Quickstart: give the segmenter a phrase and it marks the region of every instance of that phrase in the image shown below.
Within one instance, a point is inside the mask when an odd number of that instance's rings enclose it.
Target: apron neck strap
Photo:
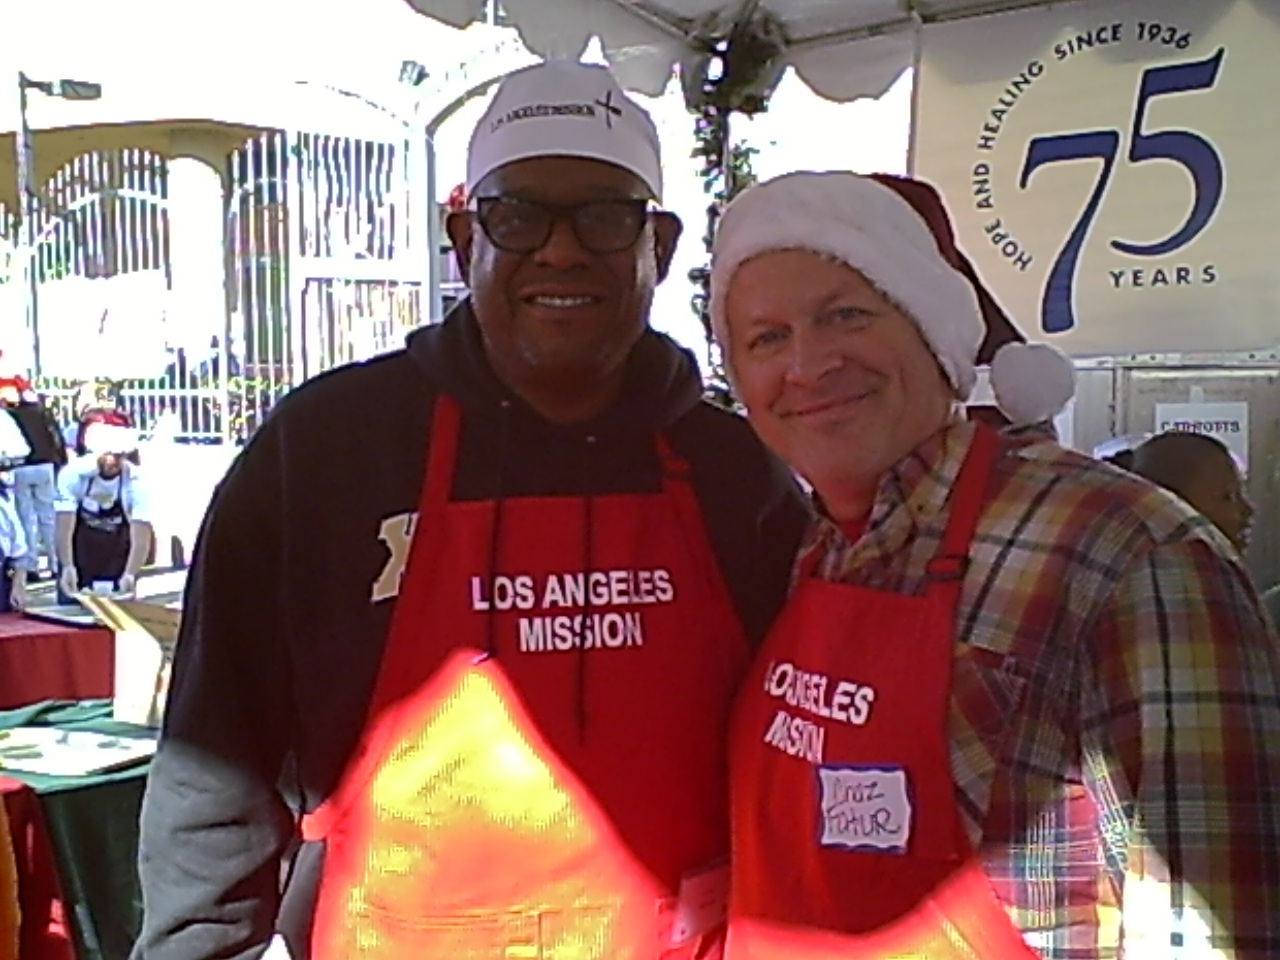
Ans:
[[[999,438],[995,430],[978,422],[968,451],[952,490],[949,516],[943,537],[933,558],[929,561],[926,572],[929,592],[942,591],[953,595],[953,601],[958,599],[970,562],[971,543],[984,507],[989,479],[999,451]]]
[[[461,422],[461,410],[456,400],[444,392],[437,395],[433,410],[425,479],[419,507],[431,503],[443,503],[448,500],[452,483]]]

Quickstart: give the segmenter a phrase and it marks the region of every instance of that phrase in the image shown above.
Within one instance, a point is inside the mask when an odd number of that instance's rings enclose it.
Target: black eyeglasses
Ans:
[[[568,218],[579,243],[588,251],[603,254],[620,252],[633,246],[641,235],[648,218],[648,201],[643,199],[608,199],[569,205],[558,205],[508,197],[481,197],[476,200],[476,216],[484,232],[495,246],[507,252],[526,254],[541,249],[548,241],[556,223],[563,218]]]

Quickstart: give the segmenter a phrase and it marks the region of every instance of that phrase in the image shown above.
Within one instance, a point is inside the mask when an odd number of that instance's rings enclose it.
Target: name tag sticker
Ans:
[[[818,768],[820,787],[820,842],[822,846],[842,848],[846,850],[906,854],[911,830],[913,811],[907,774],[902,767],[823,766]]]
[[[681,881],[672,921],[669,943],[672,948],[680,947],[712,932],[726,923],[729,887],[729,867],[724,864],[718,864],[685,875]]]

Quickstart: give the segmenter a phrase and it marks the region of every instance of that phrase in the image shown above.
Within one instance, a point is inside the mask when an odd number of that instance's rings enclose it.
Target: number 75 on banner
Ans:
[[[1212,220],[1223,195],[1224,176],[1222,159],[1212,144],[1198,133],[1180,128],[1149,132],[1143,130],[1147,108],[1154,97],[1212,89],[1217,82],[1225,55],[1225,47],[1203,60],[1149,68],[1143,72],[1129,132],[1128,161],[1135,164],[1151,160],[1172,161],[1186,170],[1194,186],[1191,207],[1182,225],[1162,241],[1142,244],[1111,238],[1110,247],[1133,257],[1164,257],[1190,244]],[[1046,333],[1063,333],[1075,328],[1075,280],[1082,249],[1104,200],[1124,133],[1114,128],[1089,131],[1035,137],[1029,140],[1018,184],[1025,191],[1037,169],[1055,163],[1080,160],[1101,160],[1101,169],[1093,190],[1048,274],[1042,302],[1042,327]]]

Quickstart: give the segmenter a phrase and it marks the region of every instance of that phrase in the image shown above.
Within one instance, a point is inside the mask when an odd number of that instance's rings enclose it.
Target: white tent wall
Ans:
[[[605,57],[623,84],[652,96],[662,91],[677,65],[687,65],[705,52],[707,42],[727,35],[734,24],[754,23],[757,32],[772,36],[785,35],[776,71],[791,65],[819,95],[837,102],[879,96],[912,64],[918,44],[918,31],[924,24],[1048,4],[1051,0],[673,0],[504,0],[502,7],[530,50],[545,58],[578,58],[593,38],[600,38]],[[486,19],[488,0],[405,0],[418,11],[458,28]]]

